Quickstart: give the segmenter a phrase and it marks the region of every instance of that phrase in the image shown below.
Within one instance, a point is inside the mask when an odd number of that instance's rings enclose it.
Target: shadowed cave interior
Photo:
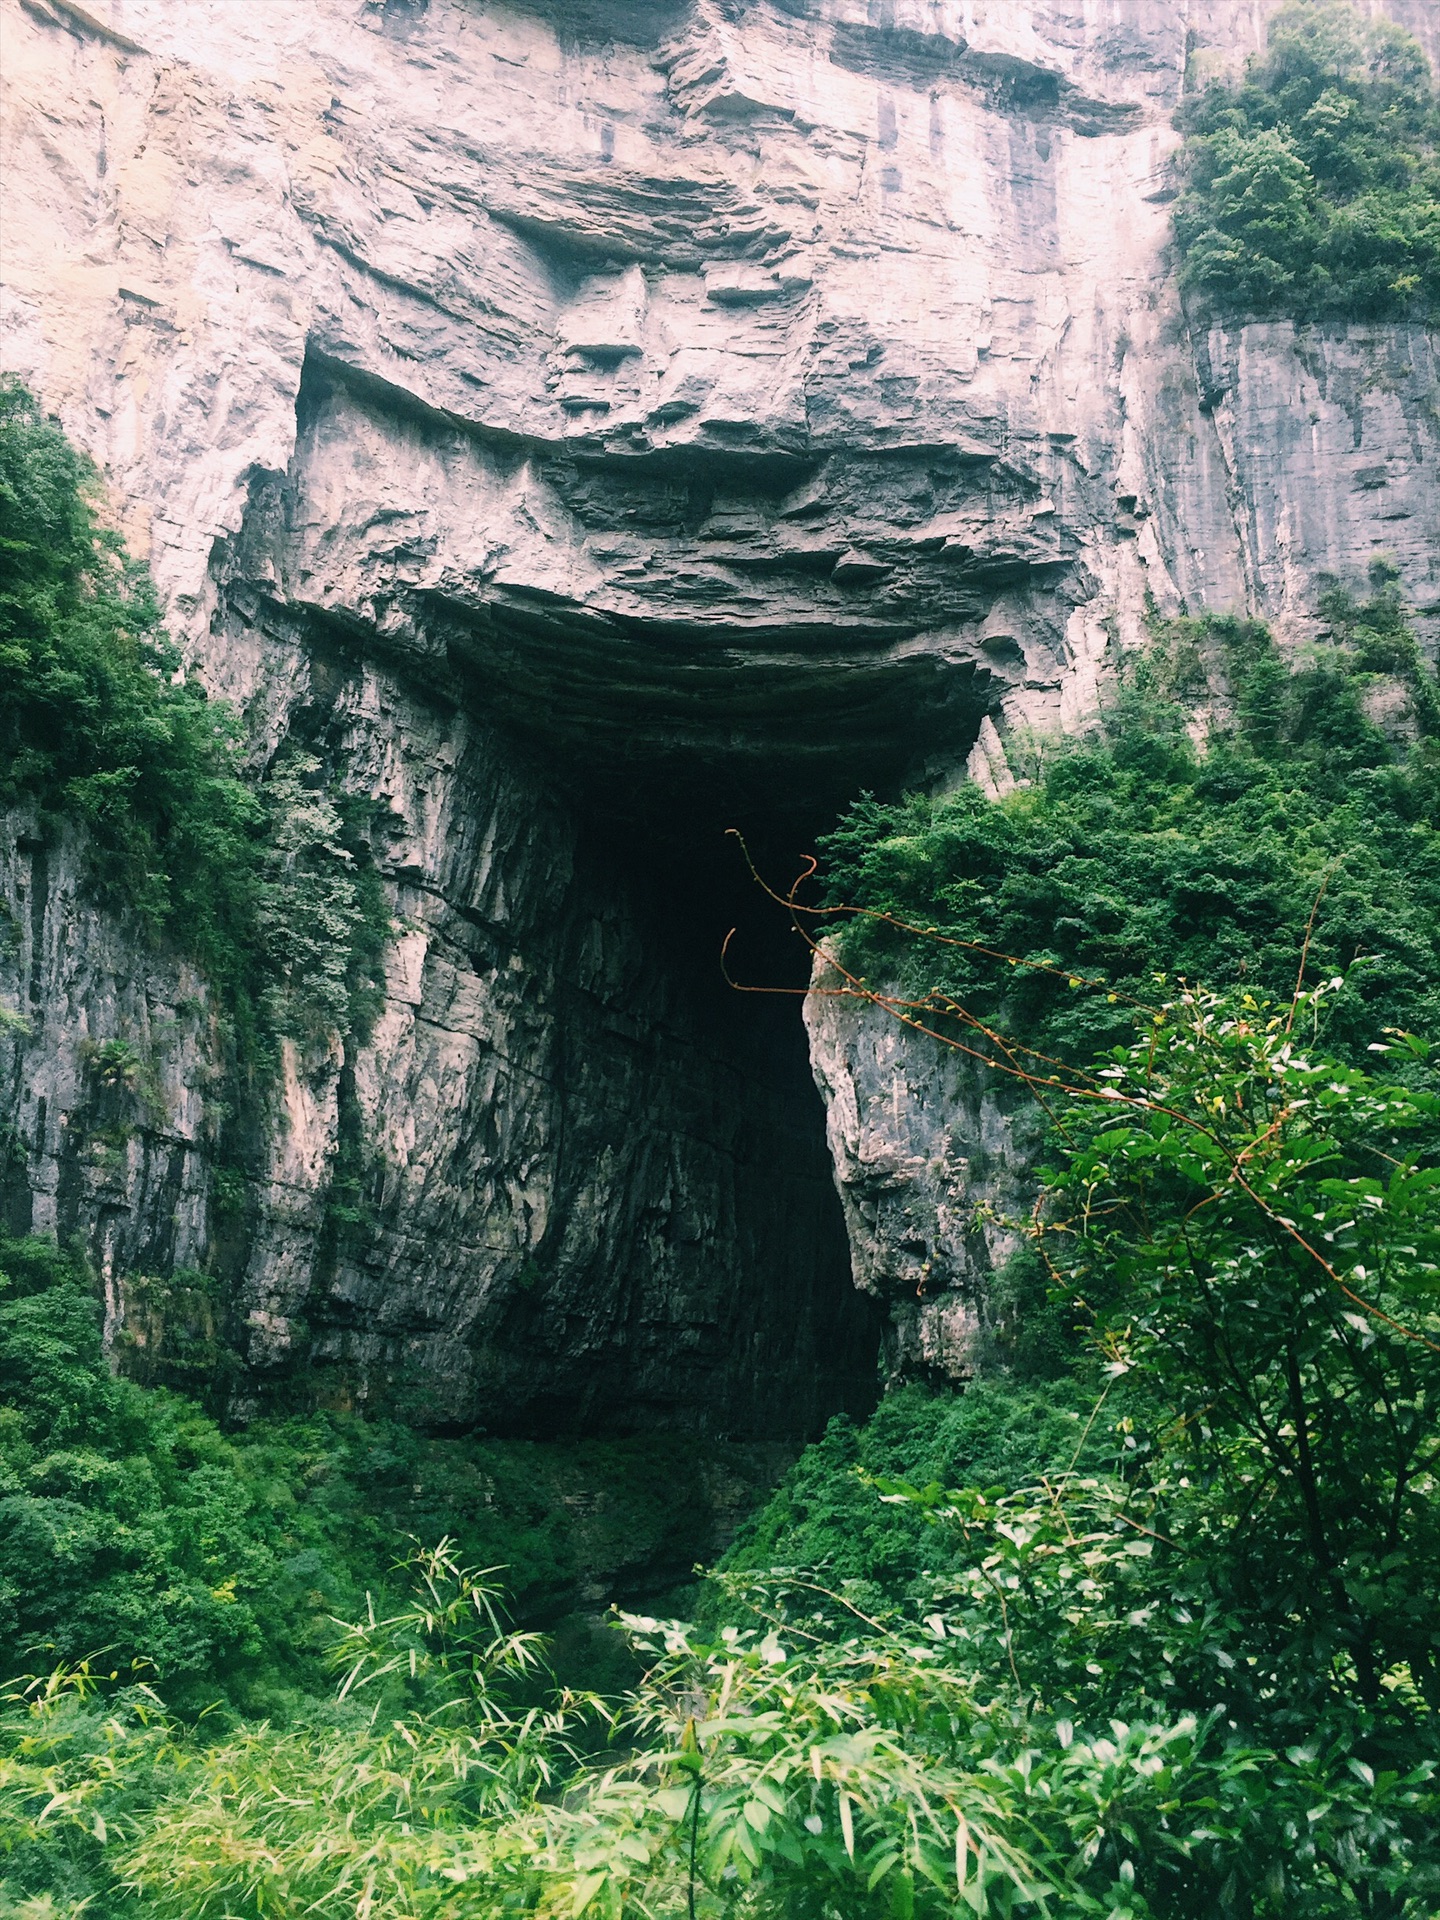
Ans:
[[[748,1250],[742,1300],[725,1337],[757,1352],[747,1411],[726,1430],[737,1436],[815,1435],[833,1411],[867,1412],[877,1393],[878,1309],[856,1290],[799,1008],[810,969],[810,949],[749,870],[783,893],[846,805],[864,791],[890,796],[932,774],[936,760],[972,743],[989,694],[985,675],[938,671],[934,657],[860,664],[848,675],[818,674],[790,655],[769,663],[749,635],[750,660],[736,673],[736,636],[608,634],[600,644],[541,628],[459,643],[468,678],[484,683],[487,706],[568,803],[578,826],[578,857],[601,892],[621,898],[675,1000],[736,1077],[746,1101],[772,1132],[741,1191],[740,1243]],[[604,1432],[693,1422],[692,1411],[677,1404],[618,1408],[587,1388],[578,1402],[547,1396],[537,1431],[575,1423]],[[794,1271],[769,1230],[778,1205],[810,1240],[809,1281],[796,1299]]]

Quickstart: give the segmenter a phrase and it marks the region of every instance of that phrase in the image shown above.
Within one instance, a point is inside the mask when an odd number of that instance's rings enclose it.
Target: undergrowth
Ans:
[[[621,1596],[654,1598],[657,1583],[684,1584],[709,1541],[714,1519],[702,1465],[682,1438],[554,1443],[426,1436],[397,1421],[334,1412],[256,1422],[226,1433],[191,1396],[114,1375],[102,1351],[95,1285],[80,1260],[43,1241],[0,1241],[0,1676],[89,1657],[159,1687],[170,1707],[189,1715],[213,1705],[283,1716],[323,1691],[332,1617],[385,1592],[409,1539],[451,1536],[470,1560],[506,1568],[511,1601],[525,1620],[559,1633],[561,1664],[591,1678],[628,1672],[620,1644],[585,1623],[582,1592],[599,1574]],[[716,1447],[707,1464],[744,1490],[758,1470],[740,1448]]]
[[[859,1425],[843,1414],[832,1419],[823,1438],[807,1448],[764,1507],[749,1521],[716,1567],[722,1584],[705,1599],[713,1617],[725,1617],[724,1590],[778,1568],[804,1569],[811,1579],[843,1590],[850,1602],[869,1611],[915,1603],[952,1556],[952,1545],[913,1505],[881,1503],[873,1488],[878,1479],[1003,1488],[1007,1493],[1078,1466],[1091,1471],[1114,1452],[1108,1427],[1096,1438],[1085,1427],[1095,1395],[1068,1367],[1062,1375],[1037,1381],[1019,1370],[978,1380],[963,1392],[936,1391],[912,1382],[890,1390],[868,1421]]]
[[[1417,1158],[1440,1102],[1424,1042],[1396,1036],[1366,1072],[1310,1046],[1335,991],[1325,986],[1287,1004],[1191,989],[1136,1023],[1130,1041],[1077,1079],[1033,1243],[1094,1345],[1060,1382],[993,1381],[960,1397],[897,1392],[863,1435],[838,1422],[801,1463],[714,1582],[700,1624],[623,1616],[637,1674],[605,1699],[555,1685],[535,1637],[506,1627],[495,1588],[445,1541],[409,1556],[412,1597],[376,1595],[330,1626],[337,1695],[311,1690],[268,1721],[176,1714],[168,1688],[85,1663],[56,1666],[0,1702],[0,1913],[263,1917],[302,1912],[335,1920],[659,1920],[825,1920],[1002,1920],[1428,1920],[1440,1891],[1435,1713],[1440,1697],[1434,1418],[1440,1399],[1440,1173]],[[68,1383],[35,1413],[52,1423],[86,1398]]]

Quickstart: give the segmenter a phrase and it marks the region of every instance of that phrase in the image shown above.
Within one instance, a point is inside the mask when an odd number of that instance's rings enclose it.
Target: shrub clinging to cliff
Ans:
[[[1208,311],[1243,318],[1425,318],[1440,312],[1440,109],[1422,49],[1390,21],[1367,19],[1342,0],[1290,0],[1271,21],[1267,54],[1251,63],[1239,85],[1211,82],[1184,110],[1186,188],[1175,209],[1182,284]]]
[[[355,803],[330,785],[315,755],[286,749],[259,782],[246,778],[240,720],[225,703],[210,699],[166,635],[150,577],[94,509],[99,480],[91,465],[18,382],[0,387],[0,807],[31,806],[45,823],[67,818],[82,824],[92,853],[91,880],[102,902],[135,913],[154,938],[167,938],[201,966],[237,1032],[242,1051],[254,1051],[266,1032],[310,1033],[363,1021],[371,1008],[388,919]]]
[[[1440,1030],[1440,771],[1431,737],[1437,690],[1384,569],[1368,603],[1336,591],[1327,596],[1328,642],[1288,661],[1262,624],[1223,616],[1159,624],[1150,650],[1128,664],[1095,739],[1039,747],[1031,781],[993,803],[970,785],[944,796],[857,802],[821,849],[832,901],[937,930],[949,944],[920,943],[882,920],[862,917],[845,925],[839,948],[854,971],[920,992],[942,991],[1029,1045],[1078,1063],[1129,1035],[1132,999],[1154,1003],[1157,974],[1287,993],[1318,889],[1325,895],[1311,934],[1312,967],[1347,979],[1328,1016],[1331,1046],[1359,1057],[1383,1025]],[[1369,718],[1367,702],[1381,680],[1400,680],[1410,709],[1397,738]],[[1213,716],[1203,752],[1188,731],[1197,708]]]

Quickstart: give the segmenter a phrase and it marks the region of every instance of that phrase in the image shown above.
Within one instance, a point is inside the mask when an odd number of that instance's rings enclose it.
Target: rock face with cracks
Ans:
[[[1420,327],[1187,329],[1170,274],[1173,126],[1188,50],[1236,63],[1259,42],[1268,8],[1226,0],[616,0],[305,0],[4,0],[3,357],[101,464],[117,522],[150,563],[186,658],[248,721],[256,772],[298,738],[339,782],[380,801],[374,846],[394,912],[386,1004],[372,1034],[285,1053],[280,1081],[239,1102],[222,1086],[205,982],[88,900],[82,847],[12,818],[0,863],[9,926],[0,989],[30,1030],[4,1039],[6,1219],[82,1239],[121,1340],[130,1279],[206,1269],[219,1283],[240,1408],[292,1395],[405,1405],[434,1422],[524,1431],[669,1423],[740,1435],[797,1435],[871,1393],[879,1301],[893,1365],[953,1376],[969,1366],[992,1247],[974,1208],[1023,1170],[1025,1145],[996,1099],[833,998],[812,1007],[810,1047],[829,1110],[829,1157],[792,1001],[732,995],[717,960],[727,926],[741,984],[804,984],[723,829],[735,825],[780,878],[856,791],[975,776],[1003,785],[1006,730],[1082,724],[1107,650],[1140,641],[1146,609],[1250,609],[1303,636],[1325,577],[1361,587],[1376,554],[1392,555],[1433,645],[1440,548],[1435,340]],[[97,1078],[92,1043],[118,1038],[146,1061],[139,1089]],[[363,1226],[338,1221],[332,1191],[345,1153],[363,1176]],[[1423,0],[1389,8],[1440,55],[1440,30]]]

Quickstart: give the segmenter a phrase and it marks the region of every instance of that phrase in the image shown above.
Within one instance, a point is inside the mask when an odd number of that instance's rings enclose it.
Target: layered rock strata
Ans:
[[[886,1377],[945,1385],[974,1375],[986,1362],[995,1280],[1018,1247],[1033,1197],[1031,1175],[1040,1135],[1034,1108],[1016,1089],[959,1052],[929,1041],[879,1004],[848,995],[842,975],[821,954],[804,1008],[813,1070],[826,1104],[828,1139],[844,1211],[856,1285],[887,1308],[881,1353]]]

